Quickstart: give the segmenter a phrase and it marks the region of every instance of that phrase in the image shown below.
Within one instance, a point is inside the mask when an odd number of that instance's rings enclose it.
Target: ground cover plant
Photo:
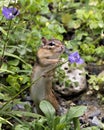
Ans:
[[[65,114],[61,116],[55,116],[54,112],[54,108],[49,103],[45,101],[41,102],[40,107],[44,113],[45,117],[40,115],[32,112],[31,104],[28,98],[29,94],[29,89],[31,85],[30,77],[32,69],[32,67],[36,60],[36,54],[37,50],[41,43],[41,38],[44,36],[48,38],[55,38],[61,40],[63,40],[67,48],[72,50],[72,55],[76,54],[77,58],[73,60],[73,58],[67,55],[62,55],[66,60],[70,59],[70,62],[81,62],[85,61],[86,63],[93,62],[99,64],[103,64],[103,60],[104,54],[103,50],[104,38],[104,32],[103,34],[104,26],[104,0],[90,0],[86,1],[82,0],[56,0],[58,1],[50,0],[0,0],[0,6],[1,10],[0,11],[0,129],[3,130],[9,129],[18,130],[29,130],[33,129],[42,130],[80,130],[79,117],[83,115],[86,109],[86,106],[81,106],[73,107]],[[84,128],[87,130],[99,130],[99,127],[95,126],[95,127]],[[89,81],[93,87],[95,87],[94,80]],[[80,58],[79,54],[80,54],[83,59]],[[103,123],[101,128],[104,128]]]

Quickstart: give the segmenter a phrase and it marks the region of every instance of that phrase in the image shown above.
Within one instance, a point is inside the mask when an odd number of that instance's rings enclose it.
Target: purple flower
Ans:
[[[11,20],[12,19],[19,14],[19,12],[16,8],[10,7],[11,8],[7,7],[4,6],[2,10],[2,13],[6,19]]]
[[[68,60],[72,63],[83,64],[84,62],[84,60],[80,58],[80,56],[78,52],[74,52],[70,54],[68,58]]]

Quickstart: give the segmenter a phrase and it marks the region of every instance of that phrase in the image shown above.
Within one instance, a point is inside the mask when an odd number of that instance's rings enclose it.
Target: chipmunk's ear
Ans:
[[[46,45],[48,41],[45,37],[42,37],[41,39],[43,44]]]

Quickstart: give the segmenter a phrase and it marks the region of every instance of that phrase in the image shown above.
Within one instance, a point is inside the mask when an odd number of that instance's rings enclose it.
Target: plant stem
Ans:
[[[74,130],[80,130],[80,125],[79,118],[77,117],[73,119],[74,126]]]
[[[3,63],[3,61],[5,54],[6,48],[9,40],[8,37],[9,39],[9,34],[11,26],[12,21],[10,19],[9,25],[8,32],[7,30],[6,42],[4,43],[3,50],[1,58],[1,63]]]

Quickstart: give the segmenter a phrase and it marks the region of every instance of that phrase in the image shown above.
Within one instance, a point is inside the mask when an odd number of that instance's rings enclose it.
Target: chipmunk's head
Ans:
[[[58,57],[61,53],[63,53],[65,48],[63,44],[60,40],[55,39],[51,39],[47,40],[46,38],[42,37],[42,41],[43,45],[41,46],[45,49],[43,50],[47,50],[50,54],[51,52],[54,56]]]

